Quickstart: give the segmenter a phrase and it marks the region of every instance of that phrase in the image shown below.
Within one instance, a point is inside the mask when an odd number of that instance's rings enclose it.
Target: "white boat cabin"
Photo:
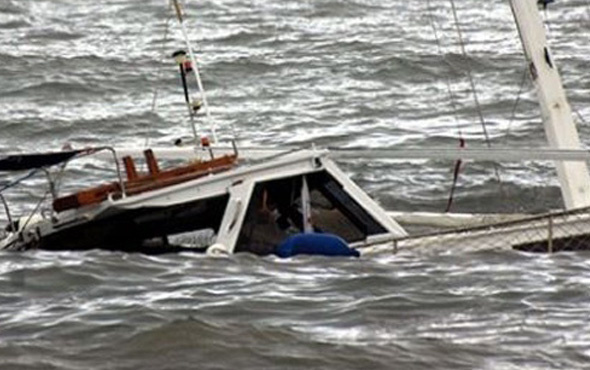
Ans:
[[[38,219],[17,230],[13,230],[14,237],[5,239],[5,248],[16,249],[36,248],[54,250],[76,250],[96,248],[153,253],[176,251],[207,251],[211,246],[216,253],[250,252],[261,255],[273,254],[276,247],[292,235],[311,232],[336,235],[352,247],[363,245],[377,238],[406,236],[405,231],[377,204],[356,185],[328,158],[327,151],[303,150],[256,163],[244,164],[213,174],[131,195],[109,196],[102,202],[67,208],[63,205],[71,200],[71,196],[58,198],[59,212],[53,211],[51,217]],[[133,189],[128,181],[125,186],[129,193]]]

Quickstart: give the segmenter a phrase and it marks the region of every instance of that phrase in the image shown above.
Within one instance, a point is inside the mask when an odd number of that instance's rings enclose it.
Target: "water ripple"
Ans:
[[[152,256],[91,251],[82,253],[0,253],[0,369],[223,369],[227,368],[276,369],[393,369],[533,369],[586,368],[590,358],[588,318],[590,267],[585,253],[538,256],[513,252],[433,255],[399,254],[364,260],[300,258],[285,261],[244,256],[216,259],[191,254]],[[472,70],[494,145],[544,146],[545,140],[532,87],[526,84],[515,118],[512,109],[525,65],[507,3],[470,0],[458,3],[469,56],[461,55],[448,3],[437,4],[434,14],[444,56],[438,54],[424,0],[389,3],[377,0],[262,1],[220,0],[188,3],[187,26],[194,41],[216,122],[226,138],[233,123],[243,140],[250,143],[385,147],[401,144],[424,146],[456,146],[459,128],[471,147],[485,146],[465,71]],[[166,17],[166,1],[150,0],[139,5],[115,0],[70,3],[56,0],[14,1],[0,1],[0,151],[4,152],[58,149],[66,142],[81,146],[101,144],[142,145],[146,141],[170,144],[177,137],[190,135],[179,81],[170,52],[184,47],[178,31],[172,31],[162,50]],[[561,206],[552,163],[501,164],[506,199],[500,198],[492,167],[485,163],[466,163],[455,202],[456,211],[540,211]],[[341,164],[348,174],[388,209],[441,211],[446,205],[453,164],[445,161],[357,161]],[[590,117],[587,34],[590,29],[588,5],[579,0],[564,0],[552,5],[548,13],[551,43],[573,106],[585,117]],[[73,167],[73,186],[83,186],[104,178],[105,164],[92,162]],[[6,195],[23,212],[40,193],[38,179]],[[447,80],[451,83],[457,106],[453,111],[447,95]],[[159,88],[158,111],[151,112],[152,93]],[[584,142],[589,142],[590,128],[580,125]]]

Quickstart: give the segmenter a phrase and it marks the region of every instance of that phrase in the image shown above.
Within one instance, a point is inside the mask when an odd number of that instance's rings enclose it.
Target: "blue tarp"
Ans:
[[[288,238],[279,245],[276,250],[276,254],[282,258],[286,258],[301,254],[306,255],[341,256],[354,257],[359,257],[360,253],[356,250],[352,248],[341,238],[333,234],[315,233],[307,233],[294,235]]]

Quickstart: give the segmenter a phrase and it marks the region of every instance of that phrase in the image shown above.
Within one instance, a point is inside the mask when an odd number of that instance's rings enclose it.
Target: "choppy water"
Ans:
[[[590,267],[585,253],[539,256],[511,252],[440,256],[398,255],[366,260],[299,258],[287,261],[240,256],[217,260],[190,255],[152,257],[94,251],[85,253],[0,253],[0,368],[76,369],[289,368],[415,368],[552,369],[588,367],[590,352],[588,320]],[[545,144],[538,109],[529,83],[525,86],[515,117],[511,118],[524,64],[507,1],[464,0],[458,4],[469,57],[460,54],[448,1],[431,0],[445,58],[440,59],[424,1],[330,0],[298,1],[191,0],[187,25],[198,49],[212,110],[222,136],[230,137],[232,124],[243,142],[270,145],[293,144],[387,147],[399,144],[424,146],[457,145],[458,125],[470,147],[485,145],[463,70],[472,69],[494,144],[537,146]],[[78,146],[106,143],[117,145],[167,144],[190,133],[174,63],[164,56],[183,46],[171,21],[171,41],[161,48],[168,11],[166,0],[128,1],[0,0],[0,153],[60,148],[65,142]],[[541,210],[561,205],[551,163],[501,164],[505,195],[500,197],[490,164],[472,163],[464,168],[455,210]],[[355,180],[390,210],[443,210],[449,189],[452,163],[439,161],[387,162],[358,161],[342,164]],[[587,120],[590,115],[590,4],[585,0],[560,0],[548,12],[552,44],[573,107]],[[39,182],[31,181],[22,190],[6,194],[19,210],[27,208],[38,194]],[[456,119],[448,99],[446,77],[460,101]],[[77,175],[100,177],[102,169],[89,165],[79,168]],[[151,111],[153,89],[159,87],[158,110]],[[585,144],[590,142],[590,127],[583,123],[580,128]]]

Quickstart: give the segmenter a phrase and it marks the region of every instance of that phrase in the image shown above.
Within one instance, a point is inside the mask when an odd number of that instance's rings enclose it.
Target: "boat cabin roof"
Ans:
[[[270,254],[280,244],[292,235],[310,232],[335,234],[353,247],[383,236],[406,236],[405,231],[376,203],[344,174],[330,159],[326,150],[302,150],[263,160],[237,163],[234,157],[222,157],[169,170],[159,170],[157,163],[148,163],[149,173],[140,175],[126,167],[127,181],[121,181],[122,186],[104,190],[104,185],[55,199],[52,220],[39,226],[39,232],[44,235],[44,249],[79,249],[102,248],[106,245],[116,249],[147,252],[206,249],[215,244],[224,248],[226,252],[251,252],[263,255]],[[98,234],[87,233],[88,230],[101,230]],[[215,162],[216,167],[206,167]]]
[[[150,231],[145,235],[146,239],[164,235],[169,243],[189,241],[207,236],[201,246],[213,243],[223,245],[230,252],[247,251],[262,255],[272,253],[272,249],[291,235],[306,232],[328,233],[337,235],[353,246],[375,237],[386,235],[405,236],[405,231],[378,205],[359,188],[329,159],[327,151],[304,150],[257,163],[242,165],[230,170],[207,177],[123,199],[113,201],[111,209],[132,210],[162,209],[162,221],[157,227],[152,221],[147,222],[144,229]]]

